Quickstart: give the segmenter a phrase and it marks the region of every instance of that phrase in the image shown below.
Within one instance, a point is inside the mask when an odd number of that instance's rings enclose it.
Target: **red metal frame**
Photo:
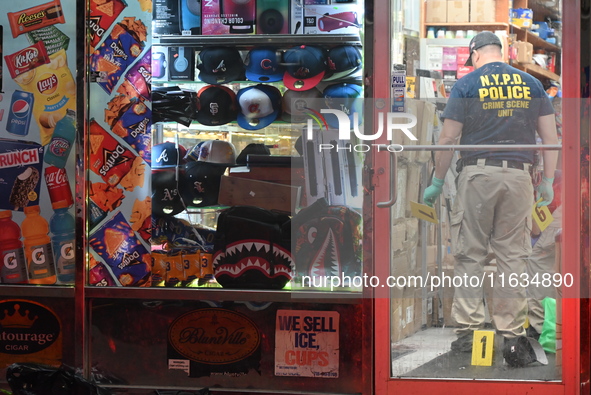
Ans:
[[[376,292],[374,303],[374,353],[375,359],[374,394],[402,393],[406,395],[450,393],[457,395],[480,393],[503,394],[534,393],[538,395],[580,394],[581,362],[580,296],[580,288],[567,292],[563,301],[563,369],[561,382],[519,382],[452,380],[425,380],[391,379],[390,374],[391,356],[390,301],[387,294]],[[580,248],[581,244],[580,137],[580,48],[580,0],[564,3],[563,22],[562,82],[563,86],[563,170],[568,176],[564,178],[564,195],[569,199],[564,209],[563,252],[562,260],[568,272],[572,273],[575,279],[580,279],[582,259]],[[372,84],[375,98],[390,98],[390,68],[385,66],[391,64],[390,47],[390,34],[376,34],[374,45],[374,71]],[[374,274],[383,278],[389,275],[390,249],[384,247],[389,245],[390,233],[375,231],[374,236]],[[374,158],[376,195],[375,201],[387,200],[390,176],[388,170],[388,155],[377,153]],[[375,1],[375,21],[376,31],[384,32],[390,27],[392,14],[387,1]],[[385,215],[385,209],[374,208],[374,229],[390,229],[390,215]]]

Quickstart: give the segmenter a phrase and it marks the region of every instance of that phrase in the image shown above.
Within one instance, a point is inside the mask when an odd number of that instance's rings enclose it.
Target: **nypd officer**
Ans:
[[[454,276],[482,278],[489,245],[496,257],[497,275],[493,291],[492,311],[493,323],[497,332],[505,338],[503,353],[507,361],[509,354],[526,334],[523,326],[527,315],[526,289],[521,285],[509,284],[508,275],[518,276],[526,271],[526,262],[531,252],[530,234],[532,220],[531,215],[534,194],[530,172],[534,157],[534,151],[483,151],[461,151],[458,163],[457,191],[450,220],[453,253],[456,261]],[[465,66],[474,66],[475,70],[462,78],[454,85],[443,114],[444,122],[438,145],[472,145],[515,144],[536,144],[536,130],[544,144],[558,144],[553,108],[540,82],[530,75],[503,62],[502,45],[498,37],[490,32],[480,32],[469,43],[470,56]],[[455,289],[452,314],[458,325],[457,338],[452,344],[452,351],[470,352],[472,348],[473,331],[483,328],[485,317],[482,287],[466,285]],[[441,193],[445,175],[451,165],[453,151],[438,151],[435,156],[435,172],[430,186],[424,192],[423,201],[431,206]],[[553,199],[552,185],[558,155],[556,151],[543,150],[544,175],[537,194],[543,198],[539,205],[548,205]],[[504,276],[504,284],[499,280]]]

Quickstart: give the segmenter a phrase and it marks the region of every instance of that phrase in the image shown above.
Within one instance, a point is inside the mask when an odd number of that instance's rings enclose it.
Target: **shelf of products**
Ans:
[[[529,42],[536,48],[540,48],[550,52],[562,52],[560,47],[545,40],[541,38],[537,35],[528,30],[512,24],[511,27],[511,32],[517,34],[517,40]]]
[[[337,35],[263,35],[199,36],[166,36],[154,37],[154,44],[165,46],[183,46],[187,47],[192,46],[196,47],[221,45],[244,46],[267,45],[282,46],[299,45],[304,42],[308,45],[361,45],[361,40],[360,36],[355,34]]]
[[[519,63],[515,63],[513,66],[526,72],[540,79],[540,78],[549,79],[555,81],[560,81],[560,77],[559,75],[548,70],[538,65],[533,63],[529,64]]]
[[[363,296],[362,292],[334,291],[330,292],[301,290],[277,290],[225,289],[219,288],[200,287],[196,288],[127,288],[105,287],[87,287],[85,291],[87,297],[98,299],[138,299],[161,300],[189,300],[234,301],[269,302],[286,302],[356,304],[361,302]]]

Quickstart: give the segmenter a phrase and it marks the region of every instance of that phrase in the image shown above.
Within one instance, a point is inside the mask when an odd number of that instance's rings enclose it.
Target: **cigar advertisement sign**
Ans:
[[[313,377],[320,378],[339,378],[339,313],[334,311],[282,310],[278,310],[276,316],[275,341],[275,376]]]
[[[88,88],[90,105],[87,110],[89,150],[87,159],[88,181],[89,254],[89,284],[95,286],[150,286],[152,281],[150,249],[151,227],[150,157],[151,147],[151,53],[150,38],[152,7],[152,0],[90,0],[86,23],[89,36],[87,54],[89,83]]]
[[[183,370],[191,377],[226,375],[235,377],[247,374],[250,369],[259,370],[261,347],[261,334],[259,328],[250,318],[243,314],[232,310],[213,308],[205,308],[191,311],[179,317],[170,325],[168,333],[168,365],[170,370]]]
[[[6,230],[0,237],[0,282],[15,284],[73,284],[75,259],[74,252],[75,229],[73,193],[75,170],[77,117],[76,54],[76,8],[79,3],[62,0],[23,0],[3,3],[0,22],[0,227]]]
[[[3,368],[14,362],[36,362],[50,365],[59,366],[62,359],[62,327],[59,317],[49,308],[41,304],[27,300],[11,299],[0,301],[0,367]]]

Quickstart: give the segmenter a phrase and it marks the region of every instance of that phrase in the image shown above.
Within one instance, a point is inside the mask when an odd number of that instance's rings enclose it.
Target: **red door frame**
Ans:
[[[506,394],[533,393],[537,395],[579,394],[581,373],[580,336],[580,310],[579,287],[563,299],[563,363],[562,382],[514,382],[459,380],[426,380],[394,379],[390,377],[391,352],[390,305],[389,294],[384,290],[374,290],[374,394],[402,393],[406,395],[452,393],[456,395],[472,395],[476,393]],[[566,269],[580,280],[581,247],[580,134],[580,42],[580,0],[574,0],[563,5],[563,33],[562,72],[563,94],[563,172],[569,176],[563,178],[564,188],[563,192],[569,202],[564,208],[563,251],[563,263],[576,262]],[[392,14],[388,0],[375,0],[374,7],[375,38],[373,43],[374,69],[372,81],[375,99],[390,97],[390,74],[391,54],[390,27]],[[384,209],[374,207],[374,262],[373,273],[385,279],[389,274],[390,249],[383,246],[389,246],[390,232],[379,229],[390,229],[390,215],[385,215]],[[387,201],[390,184],[388,155],[377,153],[373,157],[375,173],[375,201]],[[388,144],[384,138],[380,143]]]

